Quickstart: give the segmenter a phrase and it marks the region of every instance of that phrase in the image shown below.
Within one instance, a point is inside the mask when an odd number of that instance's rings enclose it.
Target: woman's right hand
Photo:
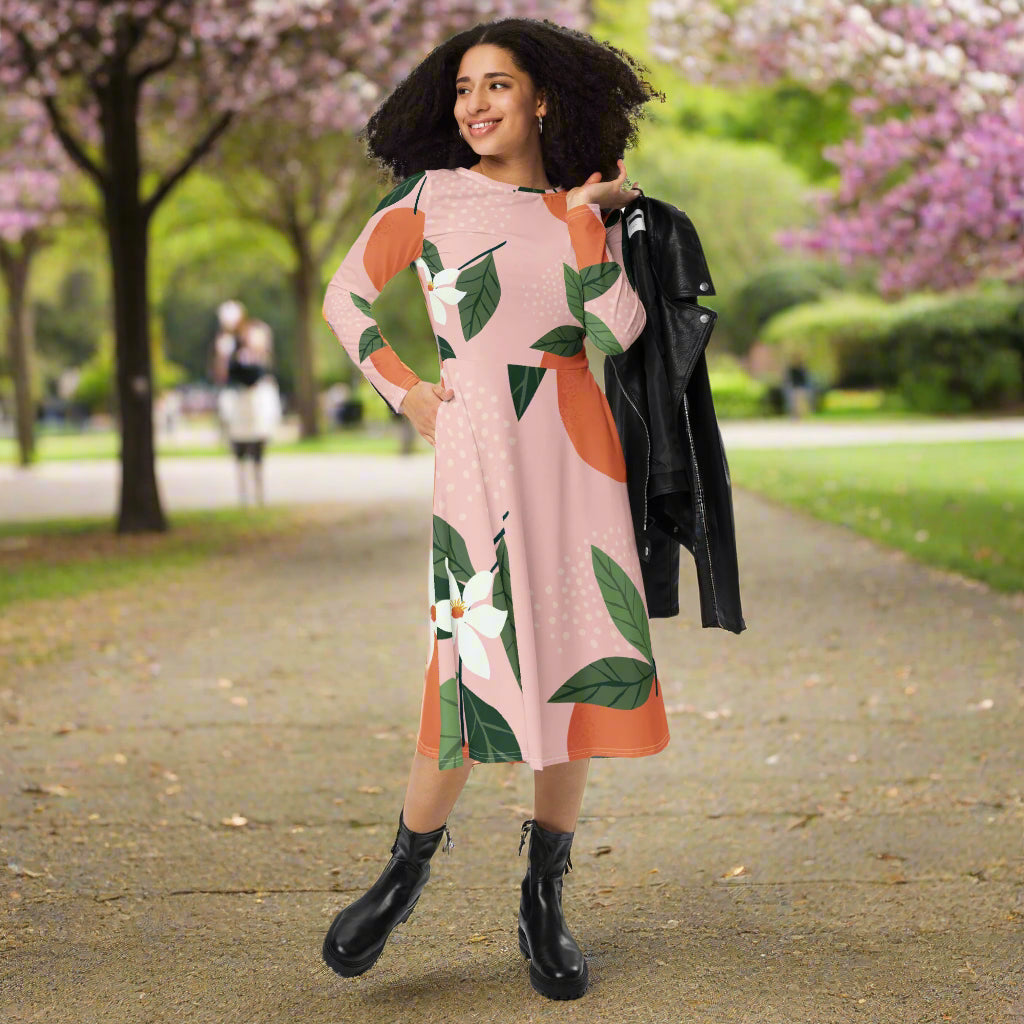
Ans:
[[[435,421],[441,401],[451,400],[454,396],[454,390],[445,388],[442,384],[421,380],[408,391],[398,410],[407,417],[419,433],[431,446],[435,446]]]

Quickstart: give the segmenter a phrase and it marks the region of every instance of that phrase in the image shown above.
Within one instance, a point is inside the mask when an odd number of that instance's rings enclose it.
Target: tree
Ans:
[[[303,438],[319,434],[314,334],[314,307],[321,304],[321,269],[350,221],[363,214],[375,191],[373,176],[366,173],[366,160],[353,135],[343,130],[325,131],[317,137],[310,131],[308,118],[274,116],[274,111],[263,111],[222,145],[214,162],[227,186],[238,215],[247,221],[272,229],[282,238],[292,256],[288,274],[295,311],[295,364],[296,402]],[[365,121],[367,110],[351,118],[353,126]],[[378,89],[366,81],[363,88],[374,98]]]
[[[7,294],[7,354],[14,391],[15,422],[20,464],[27,465],[33,460],[35,409],[32,372],[33,328],[28,289],[33,258],[51,238],[51,229],[63,218],[60,196],[61,175],[67,167],[62,151],[47,130],[41,106],[28,98],[12,98],[1,103],[3,136],[0,140],[0,271]]]
[[[908,3],[897,0],[744,0],[726,5],[703,0],[662,0],[652,7],[652,53],[675,63],[694,79],[726,83],[791,81],[819,91],[838,85],[851,89],[857,131],[846,141],[824,152],[841,173],[838,191],[826,199],[821,222],[813,231],[794,233],[789,241],[839,254],[845,262],[874,261],[880,268],[879,287],[892,295],[923,287],[942,289],[965,285],[989,276],[1024,281],[1024,212],[1020,204],[1020,183],[1024,178],[1024,71],[1019,42],[1024,35],[1024,5],[1018,0]]]

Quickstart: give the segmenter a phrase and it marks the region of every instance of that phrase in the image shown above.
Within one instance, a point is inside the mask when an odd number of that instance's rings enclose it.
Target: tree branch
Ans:
[[[180,40],[176,39],[171,51],[163,58],[141,68],[134,76],[137,84],[140,86],[146,82],[149,78],[171,66],[177,59],[180,53],[180,48],[179,44]]]
[[[101,188],[105,187],[106,177],[99,165],[89,157],[81,143],[71,133],[53,97],[47,93],[41,99],[47,112],[53,129],[70,159]],[[39,65],[37,55],[26,37],[20,31],[17,36],[22,55],[32,78],[39,82]]]
[[[143,211],[146,217],[151,217],[153,213],[174,187],[197,162],[210,150],[217,139],[229,126],[234,117],[234,113],[229,111],[222,114],[196,142],[191,148],[176,168],[167,174],[143,205]]]

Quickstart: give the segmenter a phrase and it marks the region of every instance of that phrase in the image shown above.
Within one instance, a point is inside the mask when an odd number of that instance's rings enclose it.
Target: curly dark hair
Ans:
[[[358,137],[365,142],[368,154],[378,162],[383,177],[397,182],[426,169],[468,167],[477,161],[477,154],[457,132],[453,111],[456,99],[455,76],[464,53],[474,45],[488,43],[508,50],[516,67],[528,74],[537,90],[544,89],[547,111],[540,140],[544,167],[550,181],[567,189],[580,185],[597,169],[605,180],[618,176],[617,160],[638,141],[638,121],[644,116],[643,105],[654,98],[665,99],[646,79],[647,68],[623,50],[580,31],[561,26],[546,19],[506,18],[476,25],[453,36],[433,49],[378,107]]]

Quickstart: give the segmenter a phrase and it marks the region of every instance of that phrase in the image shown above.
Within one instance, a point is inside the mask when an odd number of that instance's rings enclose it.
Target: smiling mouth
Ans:
[[[499,124],[501,119],[495,119],[490,121],[478,122],[469,126],[470,133],[473,135],[481,135],[485,134],[494,128]]]

